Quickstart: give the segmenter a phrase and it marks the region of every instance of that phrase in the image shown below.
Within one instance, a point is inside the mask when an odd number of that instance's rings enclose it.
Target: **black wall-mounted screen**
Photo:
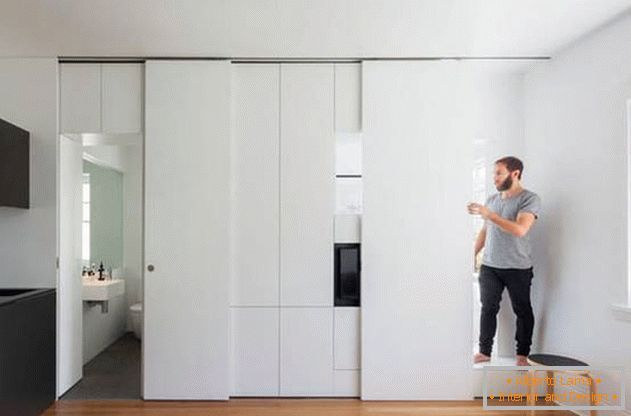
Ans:
[[[335,293],[334,306],[360,306],[360,274],[361,268],[360,243],[336,243],[334,261],[335,266],[334,279],[334,291]]]
[[[0,120],[0,206],[6,206],[24,208],[29,208],[29,176],[30,164],[29,141],[29,132],[1,119]]]

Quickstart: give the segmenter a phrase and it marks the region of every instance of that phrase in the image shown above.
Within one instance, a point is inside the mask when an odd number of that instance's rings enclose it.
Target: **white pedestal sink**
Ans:
[[[125,281],[122,279],[115,279],[99,281],[97,278],[91,277],[82,277],[82,297],[83,301],[108,301],[115,297],[123,295],[125,292]]]

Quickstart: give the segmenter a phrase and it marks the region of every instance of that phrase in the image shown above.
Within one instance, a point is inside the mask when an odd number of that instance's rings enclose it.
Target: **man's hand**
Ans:
[[[467,206],[468,212],[473,215],[479,215],[484,219],[488,219],[489,216],[492,212],[485,206],[481,204],[477,203],[469,203]]]

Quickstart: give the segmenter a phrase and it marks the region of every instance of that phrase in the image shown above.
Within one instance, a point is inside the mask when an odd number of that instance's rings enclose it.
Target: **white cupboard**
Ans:
[[[279,187],[279,153],[280,149],[279,132],[279,96],[280,70],[279,65],[261,64],[232,64],[231,68],[232,76],[232,183],[232,255],[231,306],[279,306]]]
[[[357,133],[361,131],[362,118],[361,109],[361,65],[357,63],[334,63],[335,73],[335,131],[338,133]]]
[[[280,266],[280,298],[282,306],[333,306],[333,246],[335,199],[334,77],[334,64],[281,64],[281,106],[280,199],[281,203]]]
[[[74,64],[60,64],[60,133],[69,133],[101,132],[101,69],[100,64]]]
[[[147,61],[146,66],[145,204],[145,246],[143,356],[143,398],[148,399],[228,399],[230,390],[230,336],[229,284],[230,268],[228,242],[230,238],[230,64],[226,61]]]
[[[231,396],[279,396],[279,390],[279,312],[279,308],[260,307],[232,307],[231,311],[232,321],[232,383]]]
[[[137,63],[65,63],[60,65],[60,132],[68,134],[94,133],[111,134],[139,134],[143,129],[142,121],[143,81],[143,64]]]
[[[142,128],[143,72],[143,66],[139,64],[101,64],[102,88],[102,131],[106,133],[115,134],[134,133],[141,132]]]
[[[333,391],[333,308],[286,307],[281,309],[280,322],[280,394],[284,396],[331,396]]]
[[[333,265],[335,196],[335,119],[345,130],[352,131],[360,127],[359,65],[313,64],[235,64],[232,68],[231,202],[232,206],[231,308],[232,322],[232,396],[358,396],[359,392],[358,308],[334,308],[333,303]],[[340,312],[340,327],[348,330],[335,333],[334,313],[337,309],[354,310]],[[335,367],[335,345],[341,349],[340,371]],[[336,79],[339,75],[341,91],[336,92]]]
[[[359,397],[361,392],[360,383],[360,370],[334,370],[334,384],[332,396],[341,397]]]
[[[360,367],[360,307],[336,307],[334,310],[334,343],[335,357],[334,368],[337,370],[358,370]]]

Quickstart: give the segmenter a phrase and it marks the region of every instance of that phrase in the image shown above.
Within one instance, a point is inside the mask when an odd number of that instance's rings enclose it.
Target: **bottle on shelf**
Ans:
[[[104,275],[103,277],[103,272],[105,271],[102,260],[98,269],[99,275],[98,280],[105,280]]]

